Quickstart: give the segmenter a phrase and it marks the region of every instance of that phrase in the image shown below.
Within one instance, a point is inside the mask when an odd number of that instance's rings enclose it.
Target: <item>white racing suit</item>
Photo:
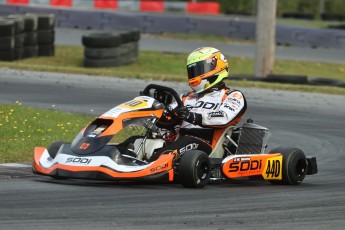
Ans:
[[[189,135],[200,138],[210,144],[213,148],[226,127],[236,125],[241,119],[247,108],[246,101],[241,91],[225,88],[220,89],[209,92],[201,96],[196,95],[191,92],[181,98],[184,104],[188,109],[190,113],[186,120],[184,120],[180,128],[180,135]]]
[[[187,107],[189,111],[189,114],[185,120],[181,124],[179,132],[180,136],[175,142],[171,143],[159,150],[151,160],[155,160],[161,154],[176,151],[181,155],[189,150],[196,149],[203,151],[208,154],[211,153],[221,135],[226,127],[237,124],[241,119],[247,108],[245,97],[243,95],[240,91],[227,88],[222,83],[221,88],[214,88],[201,95],[197,95],[192,92],[182,96],[183,105]],[[171,109],[177,106],[176,102],[171,104]]]

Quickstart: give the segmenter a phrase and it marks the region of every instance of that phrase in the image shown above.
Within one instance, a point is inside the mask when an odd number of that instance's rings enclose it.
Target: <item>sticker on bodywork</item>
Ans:
[[[281,156],[277,156],[270,158],[267,159],[266,165],[262,174],[262,175],[265,180],[282,180],[282,156],[280,155]]]
[[[260,154],[238,155],[233,155],[229,156],[222,161],[222,172],[225,177],[230,179],[234,178],[245,177],[261,176],[265,180],[282,180],[282,156],[278,153],[276,154]]]

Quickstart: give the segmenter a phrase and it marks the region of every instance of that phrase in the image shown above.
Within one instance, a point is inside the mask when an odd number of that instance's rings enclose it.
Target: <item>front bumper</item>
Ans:
[[[106,156],[93,156],[77,157],[76,156],[63,153],[59,153],[53,160],[50,156],[47,149],[38,147],[39,148],[35,148],[35,159],[33,163],[33,173],[40,175],[50,176],[54,178],[63,178],[86,179],[96,180],[131,181],[135,180],[152,181],[173,181],[174,177],[173,162],[174,156],[169,154],[165,154],[161,156],[155,161],[146,165],[122,165],[115,162],[110,158]]]

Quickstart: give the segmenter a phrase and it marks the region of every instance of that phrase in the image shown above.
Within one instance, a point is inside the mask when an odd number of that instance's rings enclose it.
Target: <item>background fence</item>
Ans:
[[[12,5],[28,5],[47,6],[56,7],[79,8],[109,9],[112,10],[137,11],[148,12],[183,12],[188,13],[211,14],[219,14],[220,10],[220,4],[216,2],[211,2],[207,1],[201,2],[179,2],[177,1],[171,2],[159,0],[153,0],[149,1],[143,0],[0,0],[0,3]]]
[[[143,12],[130,12],[91,10],[80,10],[63,8],[8,5],[0,4],[0,15],[31,13],[50,13],[55,15],[56,23],[56,27],[91,29],[137,29],[144,33],[151,33],[155,34],[162,33],[208,34],[241,39],[255,39],[255,32],[256,26],[255,21],[251,21],[226,17],[208,17],[195,15],[181,14],[159,14]],[[307,28],[293,26],[277,25],[276,32],[276,42],[280,45],[318,47],[340,49],[345,48],[345,30],[329,29]]]

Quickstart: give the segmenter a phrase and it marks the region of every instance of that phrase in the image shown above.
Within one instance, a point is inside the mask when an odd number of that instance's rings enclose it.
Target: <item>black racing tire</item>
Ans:
[[[13,61],[18,59],[16,54],[15,50],[11,50],[9,51],[0,51],[0,61]]]
[[[38,26],[38,16],[34,14],[25,14],[24,16],[23,14],[24,22],[24,31],[27,32],[32,32],[37,30]]]
[[[37,32],[25,32],[24,35],[24,46],[30,46],[37,45]]]
[[[15,47],[15,38],[14,36],[11,36],[7,37],[0,37],[0,50],[3,51],[13,50]]]
[[[43,45],[54,44],[55,38],[55,31],[53,30],[38,30],[37,33],[37,44],[39,45]]]
[[[15,35],[15,48],[23,48],[24,44],[24,34],[19,34]]]
[[[126,62],[125,64],[129,64],[134,62],[137,61],[139,52],[139,49],[138,42],[130,42],[126,44],[121,45],[125,47],[124,49],[127,51],[125,55],[126,59],[125,58]]]
[[[38,55],[38,46],[24,46],[23,49],[23,53],[22,58],[26,58],[37,57]]]
[[[120,46],[113,48],[91,48],[85,47],[84,51],[84,55],[86,58],[93,59],[101,59],[118,58],[123,56],[127,54],[128,53],[128,49],[123,45],[120,45]]]
[[[344,86],[345,84],[345,82],[339,80],[326,78],[309,78],[309,80],[308,80],[310,84],[316,85],[333,86]]]
[[[15,33],[15,29],[14,22],[9,20],[0,19],[0,34],[1,38],[3,36],[13,36]]]
[[[98,68],[101,67],[115,67],[119,66],[124,65],[125,62],[124,59],[120,58],[116,58],[102,59],[92,59],[84,58],[84,67]]]
[[[117,47],[111,48],[95,48],[85,47],[84,51],[84,55],[86,58],[95,59],[99,59],[118,58],[127,58],[131,53],[136,52],[137,48],[135,44],[131,44],[134,42],[130,42],[130,43],[123,44]]]
[[[131,41],[139,41],[140,39],[140,33],[141,35],[140,30],[134,29],[130,31],[131,35]]]
[[[119,31],[118,35],[119,34],[121,38],[121,44],[124,44],[130,42],[132,39],[130,31]]]
[[[122,39],[123,37],[122,43],[126,43],[140,40],[140,31],[137,29],[132,29],[130,30],[117,30],[120,35],[121,33]]]
[[[259,81],[263,80],[259,77],[254,76],[256,75],[250,74],[230,74],[227,79],[227,80],[231,79],[232,80],[238,80],[243,81],[241,80],[252,81]]]
[[[39,14],[38,17],[38,23],[37,30],[53,30],[55,26],[55,15],[53,14]]]
[[[282,180],[273,180],[269,181],[273,184],[294,185],[299,185],[304,179],[306,175],[308,170],[308,166],[307,159],[303,151],[298,148],[292,147],[278,147],[270,151],[270,153],[281,153],[283,157],[282,170]]]
[[[126,64],[128,64],[136,62],[138,59],[138,54],[134,52],[130,52],[132,53],[128,53],[130,54],[128,55]]]
[[[39,45],[38,48],[38,56],[55,56],[55,46],[53,45]]]
[[[16,48],[15,51],[15,60],[19,60],[22,59],[23,55],[23,47],[19,48]]]
[[[284,83],[295,84],[308,84],[308,80],[307,76],[301,75],[289,75],[277,74],[273,74],[271,75],[267,75],[266,78],[263,79],[263,81],[268,82]]]
[[[117,33],[105,32],[101,32],[103,33],[94,33],[82,36],[82,43],[85,47],[94,48],[104,48],[117,47],[122,43],[121,36]]]
[[[56,141],[52,143],[48,148],[49,149],[47,149],[50,156],[50,157],[54,159],[56,156],[58,152],[58,151],[63,144],[69,144],[68,142],[60,141]]]
[[[211,171],[211,165],[210,160],[208,156],[205,152],[197,150],[192,150],[184,153],[181,158],[179,163],[178,170],[178,179],[183,186],[187,188],[201,188],[208,184],[210,179]]]
[[[124,47],[126,48],[124,48],[126,53],[131,53],[133,52],[138,53],[138,42],[130,42],[128,43],[120,45]]]
[[[15,34],[22,33],[24,30],[24,18],[20,15],[10,15],[8,16],[3,19],[14,22],[14,24]]]

